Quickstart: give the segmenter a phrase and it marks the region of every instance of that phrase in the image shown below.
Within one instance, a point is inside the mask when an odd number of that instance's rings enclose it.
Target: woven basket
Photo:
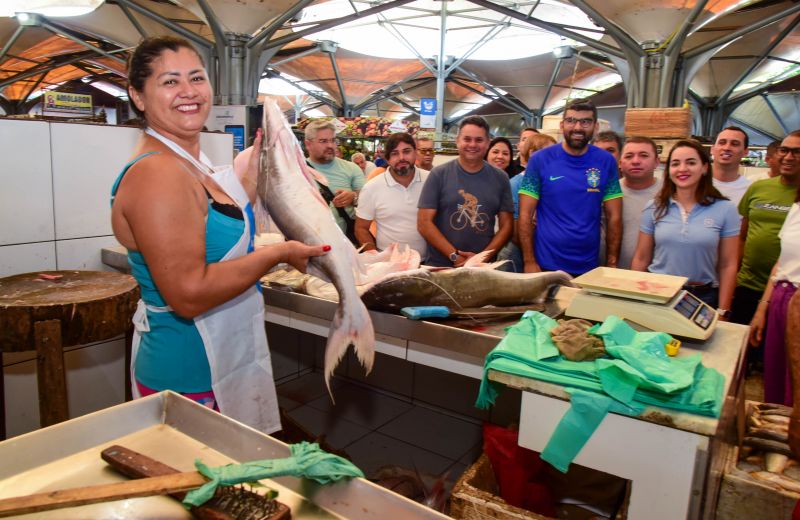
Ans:
[[[457,519],[474,520],[554,520],[550,517],[544,516],[510,505],[497,495],[499,491],[491,464],[487,456],[483,454],[461,477],[455,485],[450,498],[450,516]]]

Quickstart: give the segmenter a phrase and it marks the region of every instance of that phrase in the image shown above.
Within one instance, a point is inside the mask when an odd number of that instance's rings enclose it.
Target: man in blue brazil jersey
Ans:
[[[539,151],[529,160],[520,190],[519,215],[519,232],[525,272],[535,272],[543,270],[562,270],[574,275],[582,274],[598,266],[601,214],[604,210],[607,222],[606,239],[606,262],[609,267],[616,267],[620,246],[622,226],[622,192],[619,185],[617,163],[611,154],[590,144],[597,122],[597,110],[591,102],[576,100],[567,105],[561,124],[564,139],[561,146],[552,146]],[[534,232],[532,220],[536,213],[536,227]]]

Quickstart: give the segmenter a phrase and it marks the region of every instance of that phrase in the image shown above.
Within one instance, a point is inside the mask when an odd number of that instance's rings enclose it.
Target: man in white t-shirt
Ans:
[[[356,213],[355,235],[360,244],[367,250],[383,250],[393,243],[407,244],[424,258],[427,250],[427,243],[417,230],[417,205],[428,171],[415,167],[416,151],[414,139],[408,133],[396,133],[391,135],[385,144],[385,156],[388,161],[387,170],[370,180],[360,191]],[[374,220],[376,227],[376,237],[369,230]]]
[[[747,178],[739,174],[741,159],[747,155],[749,140],[748,136],[742,128],[731,126],[724,129],[719,133],[711,150],[713,157],[713,184],[719,191],[737,205],[751,183]]]
[[[662,186],[661,180],[655,177],[655,169],[660,165],[656,145],[651,138],[634,136],[627,139],[622,149],[619,162],[622,179],[620,184],[623,194],[622,223],[623,224],[621,245],[618,263],[619,268],[629,269],[637,246],[640,230],[640,218],[643,210],[650,200],[654,199]]]

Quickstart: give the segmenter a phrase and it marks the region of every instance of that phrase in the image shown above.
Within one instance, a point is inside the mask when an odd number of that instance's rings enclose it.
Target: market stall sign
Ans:
[[[92,96],[88,94],[78,94],[74,93],[49,91],[44,93],[43,108],[43,115],[49,115],[67,117],[89,117],[93,116],[93,103]]]

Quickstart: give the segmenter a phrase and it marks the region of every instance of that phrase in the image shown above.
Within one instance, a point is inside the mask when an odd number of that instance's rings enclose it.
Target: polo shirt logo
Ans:
[[[600,182],[600,170],[596,168],[589,168],[586,172],[587,185],[588,185],[587,191],[592,192],[599,192],[600,190],[598,189]]]
[[[703,222],[704,226],[709,228],[714,227],[714,219],[712,218],[705,218]]]

